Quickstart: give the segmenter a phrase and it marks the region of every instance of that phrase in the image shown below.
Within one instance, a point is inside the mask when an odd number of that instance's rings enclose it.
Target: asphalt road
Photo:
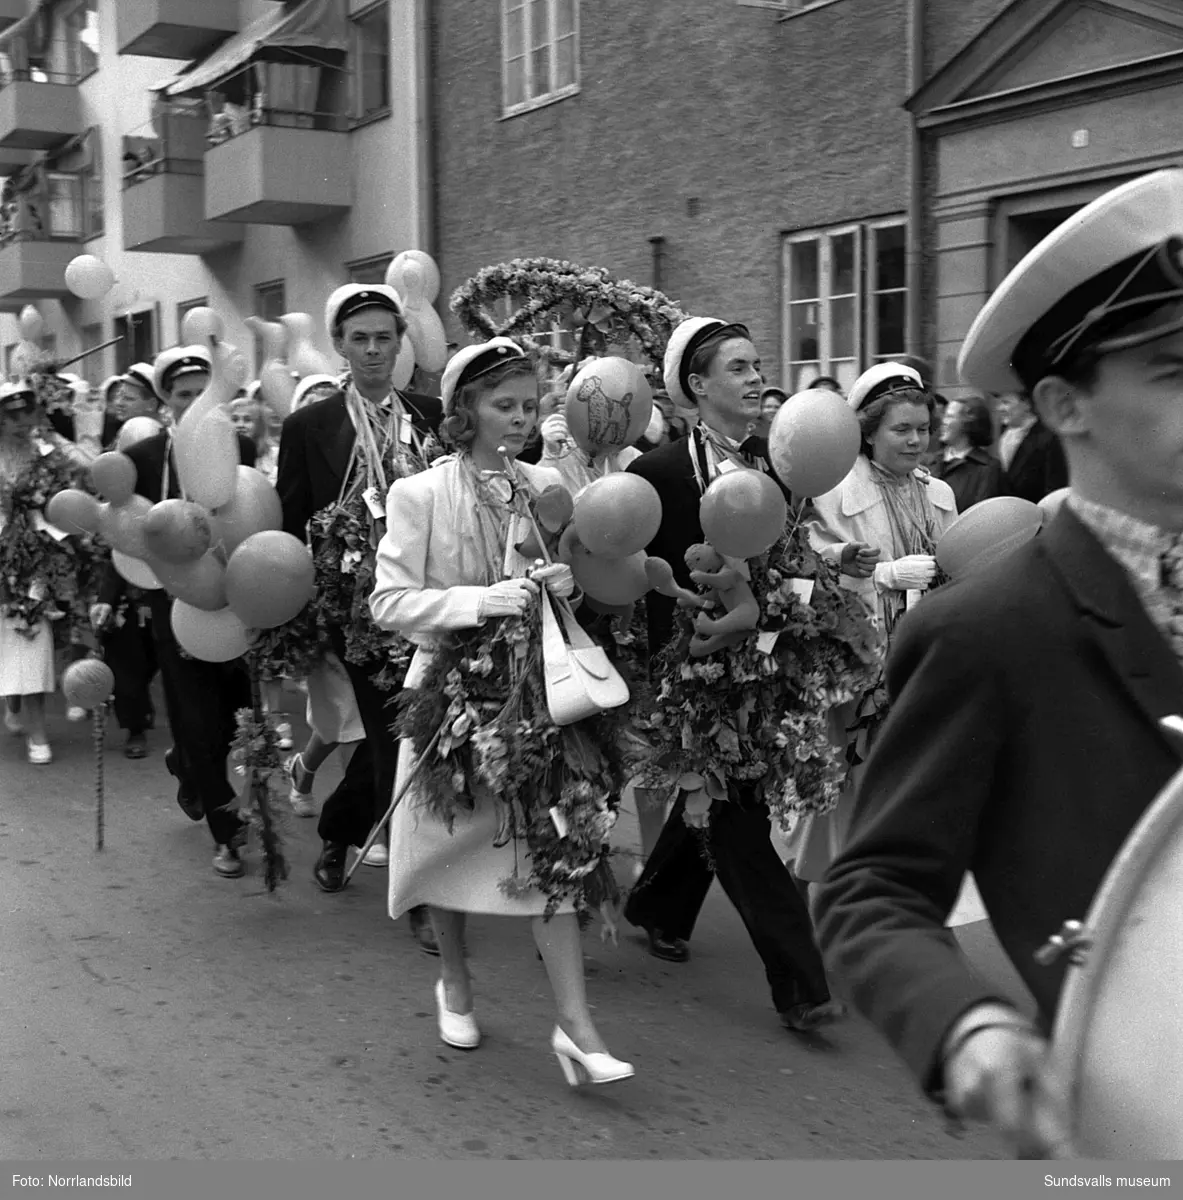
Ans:
[[[57,714],[50,725],[57,759],[49,768],[27,765],[21,740],[4,736],[0,750],[0,1154],[8,1159],[535,1158],[614,1159],[1005,1158],[996,1139],[977,1128],[956,1139],[870,1027],[854,1017],[823,1039],[804,1041],[780,1029],[756,955],[736,914],[716,886],[710,895],[685,966],[653,960],[634,930],[623,926],[619,947],[585,936],[590,997],[608,1045],[637,1066],[636,1079],[601,1089],[569,1090],[548,1047],[553,1002],[526,923],[488,917],[471,921],[469,943],[484,1043],[474,1054],[448,1049],[436,1037],[432,990],[437,966],[385,912],[385,873],[363,866],[345,894],[325,895],[314,886],[315,821],[291,819],[285,832],[293,877],[272,896],[262,889],[256,850],[247,877],[229,882],[214,875],[209,832],[180,813],[161,760],[167,734],[153,732],[151,757],[128,763],[117,729],[107,734],[105,850],[94,847],[94,764],[88,724],[69,725]],[[998,955],[986,928],[970,927],[966,934],[988,970],[998,969]],[[329,766],[317,786],[322,797],[337,773]]]

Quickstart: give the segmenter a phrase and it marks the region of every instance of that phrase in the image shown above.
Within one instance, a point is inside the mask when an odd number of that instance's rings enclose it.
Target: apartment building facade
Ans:
[[[870,364],[905,352],[928,358],[942,391],[957,392],[956,352],[973,316],[1010,266],[1057,221],[1121,179],[1183,160],[1183,128],[1174,117],[1183,99],[1183,10],[1169,0],[685,0],[639,4],[629,0],[436,0],[432,96],[436,153],[438,254],[447,290],[487,264],[534,253],[593,263],[665,291],[690,311],[747,321],[772,379],[796,389],[822,372],[848,383]]]
[[[27,302],[36,305],[46,321],[46,346],[64,360],[118,336],[121,341],[70,368],[94,381],[177,342],[185,311],[209,303],[227,318],[227,339],[257,359],[260,350],[244,320],[306,310],[318,318],[330,290],[349,279],[379,281],[392,255],[423,243],[426,213],[422,168],[422,0],[0,0],[0,113],[0,173],[7,174],[8,215],[0,241],[0,343],[8,356],[17,340],[16,315]],[[93,253],[111,266],[120,282],[98,301],[79,300],[63,284],[64,265],[80,253]]]

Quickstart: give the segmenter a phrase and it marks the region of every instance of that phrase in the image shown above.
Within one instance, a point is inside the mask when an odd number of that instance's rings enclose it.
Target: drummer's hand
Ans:
[[[111,618],[113,610],[111,604],[101,603],[95,603],[90,606],[88,616],[93,629],[97,631],[102,629],[107,625]]]
[[[971,1034],[944,1066],[948,1107],[958,1116],[989,1122],[1004,1136],[1020,1159],[1063,1159],[1077,1157],[1071,1143],[1068,1100],[1046,1070],[1048,1042],[1036,1033],[1016,1027],[988,1027]]]

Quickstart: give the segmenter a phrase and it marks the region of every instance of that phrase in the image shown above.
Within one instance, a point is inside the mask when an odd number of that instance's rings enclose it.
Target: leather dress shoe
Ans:
[[[314,867],[314,877],[321,889],[327,892],[338,892],[344,887],[348,846],[344,843],[326,841]]]
[[[124,749],[124,757],[134,760],[143,759],[148,754],[145,735],[141,733],[133,733],[128,735]]]
[[[791,1031],[805,1033],[835,1022],[843,1018],[847,1013],[846,1004],[832,999],[822,1003],[800,1003],[778,1013],[783,1025]]]
[[[171,747],[164,755],[164,761],[166,768],[172,776],[178,780],[178,786],[176,798],[178,804],[184,813],[193,821],[201,821],[205,815],[204,807],[199,798],[192,796],[189,792],[186,784],[180,775],[175,747]]]
[[[683,939],[668,936],[661,930],[646,927],[646,932],[648,936],[650,952],[656,957],[671,962],[686,962],[689,958],[689,947]]]
[[[420,906],[410,909],[408,915],[411,931],[422,951],[430,955],[439,956],[440,952],[426,907]]]

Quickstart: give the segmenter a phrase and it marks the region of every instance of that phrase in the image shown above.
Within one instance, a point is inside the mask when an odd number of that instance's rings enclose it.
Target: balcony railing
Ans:
[[[16,311],[25,304],[47,299],[61,299],[68,295],[64,275],[66,266],[82,249],[77,235],[25,228],[16,228],[9,225],[0,235],[0,311]]]
[[[158,111],[152,121],[123,136],[123,188],[127,189],[161,174],[180,175],[200,177],[204,174],[204,156],[209,120],[202,106],[198,108],[169,108]]]
[[[14,83],[25,83],[76,86],[98,69],[98,56],[92,48],[81,41],[71,40],[56,40],[35,49],[26,37],[19,36],[6,41],[0,49],[0,90]]]

